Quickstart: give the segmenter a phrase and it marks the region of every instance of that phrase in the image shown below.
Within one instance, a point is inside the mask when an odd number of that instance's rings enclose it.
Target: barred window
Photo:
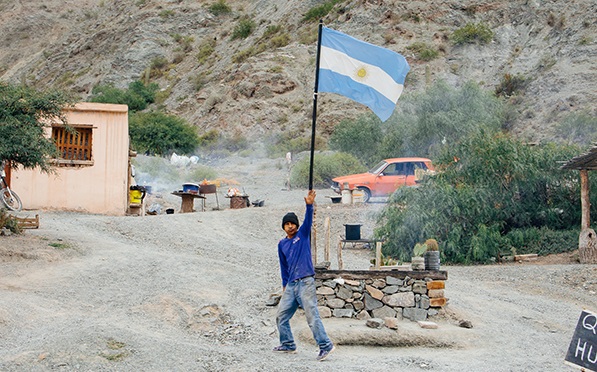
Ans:
[[[72,126],[68,129],[63,126],[52,126],[52,137],[54,140],[59,153],[58,163],[63,164],[91,164],[92,158],[92,127],[82,127]]]

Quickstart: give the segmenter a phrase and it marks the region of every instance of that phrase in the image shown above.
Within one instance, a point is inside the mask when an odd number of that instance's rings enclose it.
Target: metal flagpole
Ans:
[[[324,21],[320,20],[318,28],[318,37],[316,59],[316,64],[315,79],[313,99],[312,125],[311,140],[310,164],[309,173],[309,190],[313,190],[313,179],[314,157],[315,139],[316,127],[317,105],[318,86],[319,74],[320,55],[322,32],[322,27]]]

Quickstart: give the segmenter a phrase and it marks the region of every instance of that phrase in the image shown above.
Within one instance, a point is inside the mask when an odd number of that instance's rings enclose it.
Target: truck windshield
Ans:
[[[368,173],[376,174],[380,172],[383,168],[384,169],[387,164],[385,161],[382,161],[368,171]]]

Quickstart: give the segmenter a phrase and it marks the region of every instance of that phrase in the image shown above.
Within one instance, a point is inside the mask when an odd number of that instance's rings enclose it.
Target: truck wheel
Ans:
[[[371,197],[371,193],[369,189],[365,187],[357,187],[357,189],[363,192],[363,202],[368,203]]]

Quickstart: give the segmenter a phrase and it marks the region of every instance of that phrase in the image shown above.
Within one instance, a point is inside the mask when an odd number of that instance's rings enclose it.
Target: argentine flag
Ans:
[[[396,52],[361,41],[342,33],[322,26],[318,83],[318,91],[340,94],[369,107],[382,121],[386,121],[392,114],[403,89],[404,80],[410,68],[405,58]]]

